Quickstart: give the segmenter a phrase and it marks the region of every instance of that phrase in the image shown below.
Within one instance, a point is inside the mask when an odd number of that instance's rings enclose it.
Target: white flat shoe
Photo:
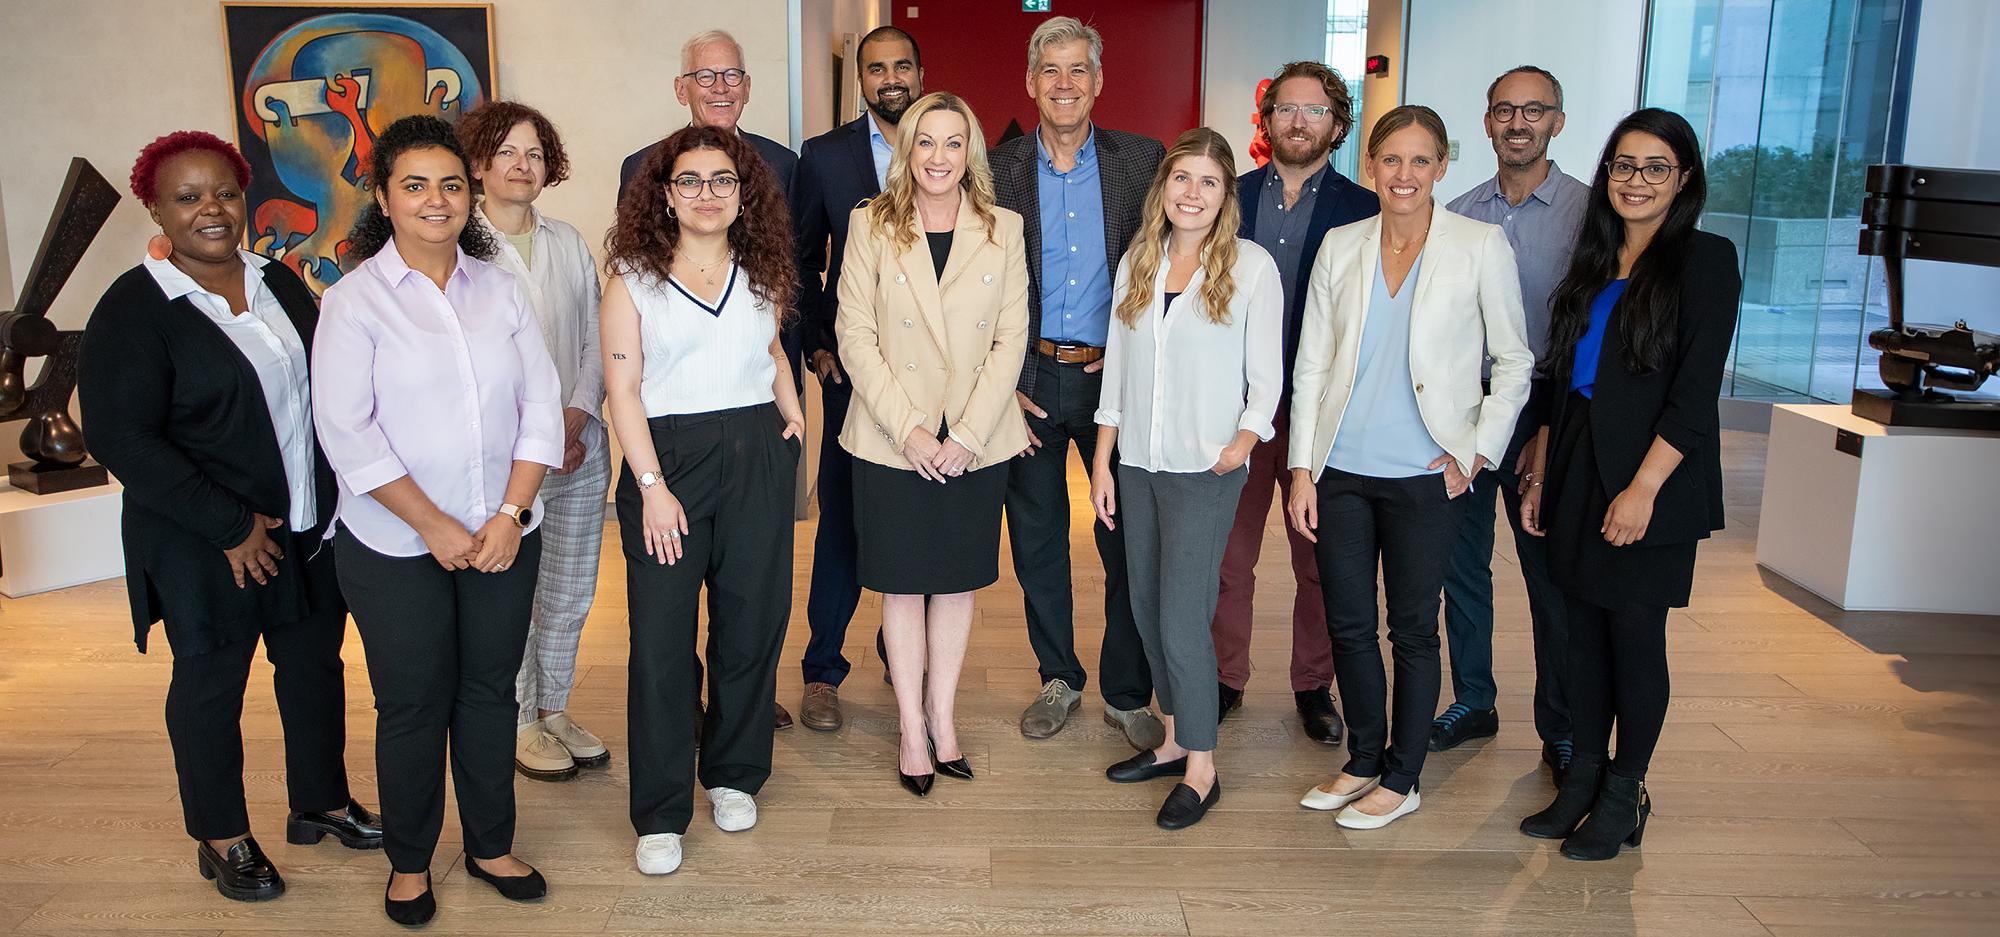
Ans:
[[[1421,806],[1421,794],[1413,789],[1400,805],[1386,815],[1375,815],[1363,813],[1351,805],[1342,810],[1335,818],[1336,824],[1346,829],[1367,830],[1382,828],[1401,817],[1416,811]]]
[[[638,870],[649,875],[667,875],[678,869],[683,860],[682,835],[672,833],[645,834],[638,839],[635,855]]]
[[[757,823],[757,807],[751,795],[739,790],[723,787],[706,789],[712,805],[713,819],[718,828],[726,832],[736,832],[749,829]]]
[[[1330,781],[1309,790],[1300,801],[1301,806],[1309,809],[1325,811],[1338,810],[1359,799],[1379,786],[1379,777],[1368,779],[1364,785],[1350,793],[1338,794],[1325,790],[1326,784],[1334,783]]]

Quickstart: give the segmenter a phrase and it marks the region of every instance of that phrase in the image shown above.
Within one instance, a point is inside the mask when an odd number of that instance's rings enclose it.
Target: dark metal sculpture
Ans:
[[[1856,388],[1851,412],[1883,424],[1989,430],[2000,430],[2000,402],[1960,399],[1943,391],[1971,392],[2000,371],[2000,335],[1970,329],[1962,318],[1949,328],[1904,323],[1904,258],[2000,267],[2000,172],[1877,164],[1867,170],[1864,224],[1858,253],[1883,257],[1890,318],[1888,327],[1870,333],[1869,346],[1882,352],[1878,369],[1887,393]],[[1966,302],[1993,304],[1993,297],[1961,297]]]
[[[107,483],[104,467],[88,461],[81,431],[68,412],[76,381],[81,331],[60,331],[47,317],[47,312],[120,199],[118,191],[82,157],[73,158],[55,208],[14,310],[0,314],[0,423],[26,419],[20,446],[29,460],[8,465],[8,482],[19,489],[42,495]],[[23,373],[28,359],[48,358],[35,384],[27,387]]]

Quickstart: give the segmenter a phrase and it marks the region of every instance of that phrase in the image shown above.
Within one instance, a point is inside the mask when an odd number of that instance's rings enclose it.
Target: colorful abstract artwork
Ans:
[[[321,4],[223,3],[223,18],[236,110],[237,142],[254,170],[249,200],[251,249],[289,264],[318,293],[355,265],[346,252],[346,238],[369,196],[363,185],[375,138],[398,118],[426,113],[453,122],[492,95],[495,61],[490,4]]]

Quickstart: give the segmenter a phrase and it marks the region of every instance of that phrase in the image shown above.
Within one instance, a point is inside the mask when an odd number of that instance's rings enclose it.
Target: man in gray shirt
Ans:
[[[1521,425],[1491,479],[1469,491],[1464,525],[1452,550],[1445,587],[1445,615],[1455,701],[1433,722],[1430,750],[1444,751],[1471,739],[1496,734],[1498,726],[1492,663],[1493,611],[1491,560],[1495,535],[1494,510],[1496,494],[1503,496],[1529,600],[1536,660],[1534,719],[1543,744],[1543,759],[1559,776],[1570,760],[1570,721],[1562,687],[1567,645],[1561,597],[1548,579],[1543,541],[1521,531],[1519,511],[1521,476],[1530,462],[1531,427]],[[1591,186],[1563,173],[1547,156],[1548,142],[1564,128],[1562,87],[1553,75],[1537,66],[1519,66],[1501,75],[1488,89],[1484,127],[1498,158],[1497,176],[1449,203],[1449,211],[1503,227],[1516,255],[1529,342],[1538,359],[1546,352],[1552,294],[1566,273]]]

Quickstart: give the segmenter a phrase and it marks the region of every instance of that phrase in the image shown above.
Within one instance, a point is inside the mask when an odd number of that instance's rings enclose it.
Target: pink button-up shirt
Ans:
[[[373,551],[392,556],[415,556],[428,552],[419,534],[367,493],[407,474],[437,507],[475,532],[497,513],[515,460],[560,467],[564,435],[559,403],[560,385],[537,322],[514,275],[459,251],[456,268],[442,291],[426,276],[409,268],[392,242],[326,290],[313,350],[313,407],[322,448],[340,483],[337,521]]]

